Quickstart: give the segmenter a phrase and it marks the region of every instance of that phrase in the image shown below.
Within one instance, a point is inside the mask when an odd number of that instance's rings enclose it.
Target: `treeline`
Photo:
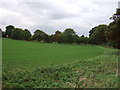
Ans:
[[[6,26],[6,28],[5,32],[1,30],[0,30],[2,33],[2,37],[12,38],[13,39],[20,40],[35,41],[51,43],[55,42],[58,43],[68,43],[72,44],[70,43],[85,44],[90,44],[103,45],[101,44],[107,45],[114,46],[112,47],[119,48],[120,50],[120,16],[119,18],[120,14],[120,9],[117,9],[116,12],[111,19],[113,19],[113,23],[112,21],[109,25],[101,24],[103,25],[99,25],[93,28],[89,31],[89,37],[85,37],[84,35],[80,36],[78,36],[74,30],[75,29],[69,28],[65,29],[63,32],[59,31],[59,30],[54,33],[56,34],[49,35],[43,31],[41,30],[36,30],[32,36],[31,32],[27,29],[24,29],[24,30],[20,28],[16,28],[13,26],[12,25]]]
[[[10,25],[8,26],[6,26],[6,28],[5,33],[3,30],[2,33],[2,37],[13,38],[11,39],[21,40],[34,41],[45,42],[50,43],[54,42],[59,43],[85,43],[85,44],[89,43],[89,38],[84,36],[83,34],[81,37],[79,37],[73,29],[69,28],[65,29],[64,32],[60,32],[59,30],[54,33],[56,34],[49,35],[43,31],[41,30],[36,30],[32,36],[31,32],[27,29],[24,29],[24,30],[20,28],[15,28],[14,26]]]

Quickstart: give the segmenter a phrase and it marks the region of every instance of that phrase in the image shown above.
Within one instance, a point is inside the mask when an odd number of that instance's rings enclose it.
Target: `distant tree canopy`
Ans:
[[[8,26],[6,26],[5,36],[11,38],[11,35],[15,28],[14,26],[10,25]]]
[[[61,36],[64,43],[66,42],[67,43],[74,43],[75,39],[74,41],[76,33],[73,29],[69,28],[67,28],[62,34]]]
[[[12,40],[13,39],[20,40],[29,40],[29,39],[31,36],[31,34],[29,30],[27,29],[24,30],[20,28],[15,28],[11,35]]]
[[[96,30],[97,26],[93,28],[89,31],[89,37],[91,37],[95,30]]]
[[[61,41],[61,36],[62,32],[58,31],[56,31],[54,37],[53,35],[54,40],[52,41],[60,43]]]
[[[91,30],[90,30],[89,34],[90,32],[89,36],[90,34],[89,38],[90,36],[90,43],[95,44],[102,44],[106,43],[106,39],[105,32],[107,28],[107,25],[100,25],[96,27],[95,27]]]
[[[113,15],[118,15],[114,18],[113,16],[113,19],[114,21],[110,23],[106,31],[106,36],[108,41],[113,47],[118,48],[120,49],[120,9],[117,9],[115,14]]]
[[[89,38],[84,36],[83,34],[81,37],[78,36],[75,31],[71,28],[68,28],[63,31],[65,32],[60,32],[58,29],[53,36],[53,33],[50,37],[50,42],[64,43],[69,43],[67,44],[71,43],[75,43],[79,44],[83,43],[84,44],[88,44],[89,42]]]
[[[29,30],[27,29],[26,28],[23,32],[23,36],[24,40],[29,40],[32,35],[31,34]]]
[[[32,40],[36,40],[40,42],[48,42],[49,40],[49,35],[48,35],[44,32],[40,30],[36,30],[34,33],[33,37],[32,35]]]
[[[90,43],[89,42],[89,38],[84,36],[83,34],[79,39],[79,43],[86,44]]]
[[[23,40],[23,30],[20,28],[15,28],[11,35],[11,38],[14,39],[19,40]]]
[[[107,39],[109,43],[112,43],[110,44],[116,48],[119,48],[120,50],[120,19],[116,20],[118,21],[112,21],[114,22],[110,23],[106,32]]]

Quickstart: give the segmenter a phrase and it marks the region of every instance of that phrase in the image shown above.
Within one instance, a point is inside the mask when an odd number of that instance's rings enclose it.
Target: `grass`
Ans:
[[[117,73],[118,65],[118,56],[113,54],[113,52],[117,51],[115,49],[111,49],[98,46],[86,45],[66,45],[58,44],[38,43],[32,42],[20,41],[8,39],[3,39],[3,74],[3,88],[14,88],[18,87],[25,88],[101,88],[99,87],[108,88],[118,88],[118,71]]]
[[[6,39],[4,39],[3,42],[3,65],[4,65],[10,68],[22,67],[26,67],[31,69],[31,67],[33,68],[46,66],[57,65],[57,66],[65,64],[73,63],[80,60],[80,59],[84,59],[97,56],[103,53],[104,51],[104,50],[98,47],[87,45],[79,46],[81,45],[63,45],[55,44],[41,43],[37,43],[22,41]],[[13,65],[9,64],[12,63]]]

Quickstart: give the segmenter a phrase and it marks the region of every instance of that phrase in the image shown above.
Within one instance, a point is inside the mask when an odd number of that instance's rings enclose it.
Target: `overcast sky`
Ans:
[[[83,34],[87,36],[88,36],[89,32],[90,29],[97,25],[102,24],[108,24],[112,21],[109,20],[109,17],[113,15],[114,12],[115,14],[116,9],[118,6],[118,1],[120,0],[29,0],[25,1],[11,0],[10,1],[9,3],[8,0],[1,0],[0,3],[0,27],[1,27],[3,31],[7,25],[12,25],[19,28],[28,29],[33,33],[36,29],[40,29],[49,34],[55,34],[53,33],[57,30],[63,31],[67,28],[73,28],[76,32],[77,34],[81,36]]]

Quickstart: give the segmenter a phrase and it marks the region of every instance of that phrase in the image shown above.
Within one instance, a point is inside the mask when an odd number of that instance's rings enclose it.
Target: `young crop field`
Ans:
[[[92,45],[79,45],[71,44],[73,45],[61,44],[51,44],[47,43],[31,42],[17,40],[7,39],[3,39],[2,42],[2,84],[3,88],[102,88],[118,88],[118,55],[115,53],[119,50]]]

